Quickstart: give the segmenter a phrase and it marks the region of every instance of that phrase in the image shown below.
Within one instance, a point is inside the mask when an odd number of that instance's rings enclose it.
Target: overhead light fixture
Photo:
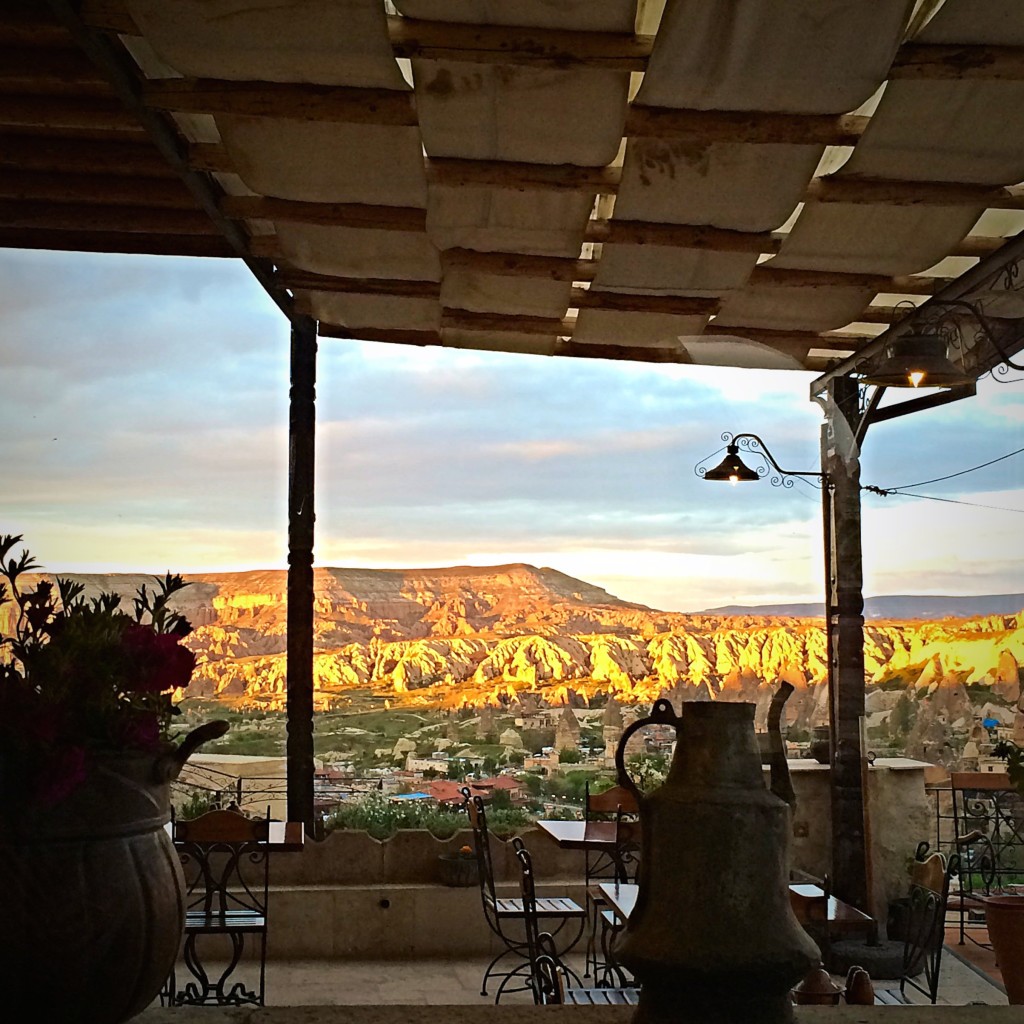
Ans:
[[[735,484],[739,482],[756,481],[761,478],[759,474],[744,463],[739,454],[738,444],[730,443],[727,447],[727,454],[718,465],[705,471],[702,477],[706,480],[728,482]]]
[[[946,341],[938,334],[930,333],[904,334],[885,345],[884,357],[876,369],[867,371],[862,378],[864,383],[885,387],[955,387],[974,383],[974,377],[948,358]]]

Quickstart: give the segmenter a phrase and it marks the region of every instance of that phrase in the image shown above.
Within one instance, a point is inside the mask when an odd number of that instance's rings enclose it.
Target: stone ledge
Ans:
[[[573,1006],[433,1006],[409,1005],[349,1006],[306,1006],[249,1008],[156,1008],[145,1011],[133,1020],[137,1024],[440,1024],[559,1024],[557,1017],[566,1016],[565,1024],[578,1024],[582,1012],[590,1024],[629,1024],[635,1010],[631,1007],[591,1007],[583,1009]],[[1022,1008],[1015,1006],[927,1006],[816,1007],[795,1007],[795,1024],[891,1024],[895,1016],[900,1024],[1020,1024]]]

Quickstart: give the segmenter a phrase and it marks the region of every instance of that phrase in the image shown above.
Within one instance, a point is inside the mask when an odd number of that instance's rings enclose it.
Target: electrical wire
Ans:
[[[940,502],[1014,513],[1024,514],[1024,509],[1018,509],[1000,506],[995,506],[959,500],[921,494],[907,493],[897,489],[882,489],[870,486],[865,486],[864,490],[884,496],[895,495],[925,499]]]
[[[899,485],[895,488],[873,489],[874,493],[896,493],[903,490],[955,478],[990,466],[1024,452],[1024,447],[974,467],[944,476],[911,484]]]

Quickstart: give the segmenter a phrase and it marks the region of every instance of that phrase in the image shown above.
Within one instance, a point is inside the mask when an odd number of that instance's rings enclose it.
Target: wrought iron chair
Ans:
[[[911,870],[911,883],[909,895],[903,906],[901,929],[904,941],[903,960],[898,989],[876,990],[875,1003],[910,1003],[907,991],[908,986],[928,997],[932,1004],[936,1004],[945,934],[945,918],[951,878],[959,871],[960,859],[956,854],[946,857],[940,853],[929,854],[929,844],[923,840],[918,846]]]
[[[269,876],[268,836],[269,832],[269,807],[266,818],[253,819],[233,810],[212,810],[194,819],[173,822],[173,836],[186,879],[186,907],[183,958],[191,978],[179,989],[174,970],[165,985],[164,1000],[171,1005],[263,1005],[265,1000],[265,979]],[[248,986],[232,979],[245,951],[247,937],[252,940],[258,961],[258,985]],[[215,957],[218,966],[226,960],[226,966],[213,978],[208,966]]]
[[[517,838],[512,841],[521,868],[521,889],[528,962],[528,973],[525,987],[532,990],[535,1004],[542,1005],[567,1003],[578,1005],[637,1005],[639,990],[635,987],[583,987],[574,972],[566,966],[557,951],[551,933],[539,931],[538,906],[531,857],[523,842]]]
[[[472,829],[479,871],[479,881],[482,905],[488,926],[504,947],[490,962],[484,972],[480,995],[487,996],[487,982],[492,977],[502,977],[494,997],[496,1005],[505,991],[517,991],[529,988],[530,965],[529,948],[525,934],[526,912],[522,898],[500,898],[496,892],[489,831],[487,825],[484,801],[478,796],[471,796],[468,789],[463,790],[467,812]],[[586,910],[567,896],[537,897],[533,903],[536,918],[555,924],[551,934],[565,938],[559,951],[562,955],[577,942],[582,934],[586,919]],[[504,960],[512,960],[513,966],[508,970],[497,972],[496,968]]]
[[[614,849],[605,851],[585,850],[585,879],[587,895],[587,935],[584,976],[590,977],[592,970],[598,984],[626,984],[626,976],[621,966],[615,964],[611,951],[617,934],[623,925],[607,906],[595,884],[602,881],[635,882],[640,858],[639,808],[635,796],[623,786],[616,785],[599,793],[591,793],[588,782],[585,789],[585,822],[614,819],[616,826],[616,841]]]
[[[990,949],[990,943],[970,935],[968,931],[982,926],[984,919],[984,904],[978,897],[1002,893],[1007,885],[1024,881],[1024,804],[1005,773],[955,772],[950,776],[955,842],[960,858],[959,886],[950,894],[950,904],[959,916],[959,944],[963,945],[966,938]]]

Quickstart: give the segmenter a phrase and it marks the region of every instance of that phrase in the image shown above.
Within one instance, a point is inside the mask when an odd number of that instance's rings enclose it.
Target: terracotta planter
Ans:
[[[1024,1005],[1024,895],[989,896],[984,901],[987,926],[1010,1005]]]
[[[0,984],[6,993],[21,993],[45,1006],[47,1019],[89,1021],[93,1024],[119,1024],[143,1010],[158,994],[176,958],[183,931],[184,899],[182,871],[166,827],[170,818],[169,788],[185,760],[201,743],[225,731],[224,723],[211,723],[192,733],[181,747],[162,756],[111,756],[94,765],[89,777],[66,798],[45,812],[4,819],[0,833],[0,876],[3,880],[3,912],[0,916]]]

